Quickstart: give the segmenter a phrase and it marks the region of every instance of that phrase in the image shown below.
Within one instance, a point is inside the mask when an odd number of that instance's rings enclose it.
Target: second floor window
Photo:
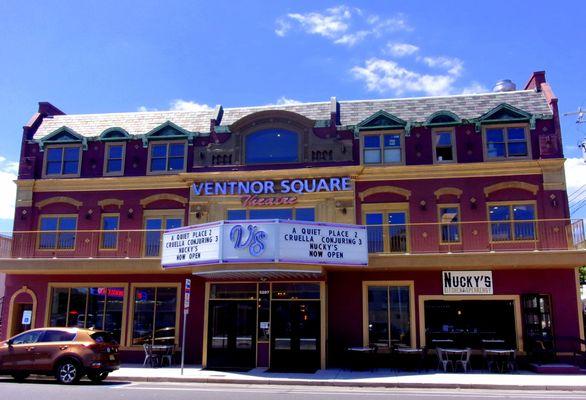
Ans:
[[[160,215],[160,216],[147,217],[145,220],[145,257],[155,257],[160,255],[160,251],[162,235],[165,230],[181,227],[183,223],[183,219],[181,217]]]
[[[447,205],[443,205],[439,207],[440,231],[441,235],[441,243],[457,243],[461,241],[461,234],[459,214],[459,210],[458,206]]]
[[[154,173],[177,172],[181,172],[185,170],[186,147],[186,143],[182,142],[169,142],[165,143],[152,143],[150,147],[150,162],[149,171]]]
[[[45,175],[50,176],[79,176],[81,148],[80,146],[60,146],[58,147],[47,147],[46,154]]]
[[[524,127],[520,127],[504,127],[486,128],[485,134],[486,152],[487,159],[521,158],[529,156],[529,147],[527,135],[527,131]]]
[[[102,219],[100,241],[100,248],[106,250],[116,250],[118,242],[119,218],[119,214],[106,214],[102,216]]]
[[[77,216],[42,216],[40,220],[39,249],[44,250],[71,250],[75,248],[75,244],[77,221]]]
[[[491,224],[491,240],[496,242],[501,241],[511,241],[536,240],[536,232],[535,221],[536,217],[534,204],[516,204],[497,204],[489,205],[489,217]]]
[[[398,133],[387,133],[389,134],[364,135],[363,140],[363,164],[399,164],[403,162],[402,134]]]
[[[369,212],[365,214],[365,224],[367,225],[368,253],[385,252],[391,252],[404,253],[408,251],[407,218],[407,213],[404,211],[392,211],[388,212]]]
[[[105,149],[106,155],[106,159],[104,169],[104,175],[122,175],[124,171],[124,157],[125,145],[118,143],[108,143]]]

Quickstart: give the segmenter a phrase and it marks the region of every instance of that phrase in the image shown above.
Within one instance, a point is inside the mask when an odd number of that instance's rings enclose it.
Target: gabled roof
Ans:
[[[552,112],[543,93],[532,90],[520,90],[520,91],[448,96],[395,99],[383,99],[348,101],[339,101],[339,123],[344,126],[355,126],[371,117],[377,112],[382,111],[410,124],[416,123],[424,124],[431,115],[439,111],[449,111],[463,120],[475,120],[496,107],[504,103],[538,118],[551,118]],[[187,132],[208,134],[210,130],[210,121],[219,115],[214,109],[197,111],[164,111],[100,114],[70,115],[55,115],[44,119],[34,135],[34,139],[38,140],[64,126],[86,138],[96,138],[103,132],[110,128],[115,127],[123,129],[132,137],[142,137],[166,122],[170,122]],[[221,120],[217,121],[219,131],[248,115],[265,110],[282,110],[297,113],[323,126],[320,122],[330,121],[331,102],[324,102],[252,107],[224,108]]]

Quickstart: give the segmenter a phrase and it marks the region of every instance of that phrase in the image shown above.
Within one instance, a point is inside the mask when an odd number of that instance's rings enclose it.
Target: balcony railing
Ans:
[[[419,223],[376,225],[367,225],[368,253],[397,254],[469,253],[475,252],[577,250],[586,248],[586,233],[583,220],[550,219],[544,220],[503,221],[494,222],[486,221],[451,223]],[[160,256],[162,235],[162,230],[120,230],[112,231],[85,230],[65,231],[23,231],[7,233],[0,233],[0,258],[156,258]]]

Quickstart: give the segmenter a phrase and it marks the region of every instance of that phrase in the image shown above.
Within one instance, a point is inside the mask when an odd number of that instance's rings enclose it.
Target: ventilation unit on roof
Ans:
[[[516,84],[509,79],[505,79],[497,82],[493,88],[493,92],[504,92],[515,91],[516,89]]]

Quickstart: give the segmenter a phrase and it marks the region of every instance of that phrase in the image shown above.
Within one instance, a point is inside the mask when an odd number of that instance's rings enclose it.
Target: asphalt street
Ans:
[[[81,399],[86,400],[122,399],[129,400],[185,400],[189,399],[208,400],[254,400],[277,399],[281,400],[308,399],[340,400],[389,399],[425,400],[430,399],[530,399],[535,400],[548,399],[586,399],[586,392],[552,391],[519,391],[485,390],[369,388],[328,387],[312,386],[253,385],[178,383],[137,383],[107,382],[97,385],[84,381],[74,386],[64,386],[47,379],[32,379],[24,383],[17,383],[7,378],[0,378],[0,400],[36,399],[51,400]]]

